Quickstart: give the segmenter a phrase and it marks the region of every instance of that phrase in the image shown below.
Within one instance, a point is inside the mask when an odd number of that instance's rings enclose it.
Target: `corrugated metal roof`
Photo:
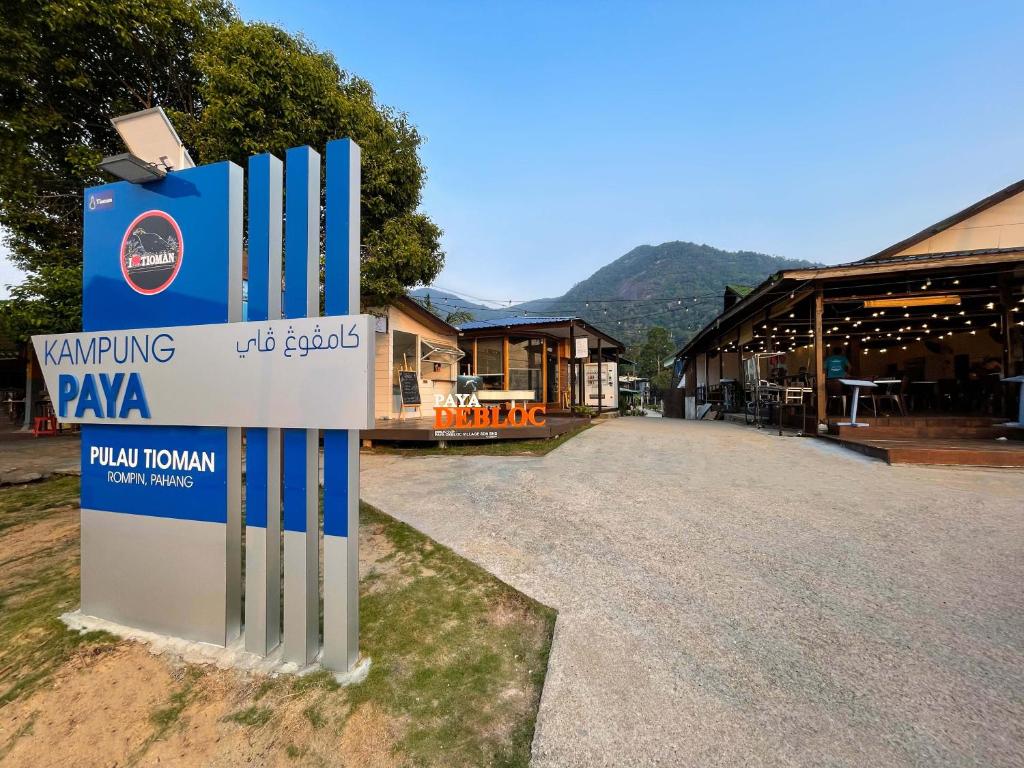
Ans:
[[[572,316],[513,316],[511,317],[494,319],[490,320],[472,321],[458,325],[459,330],[463,331],[480,329],[527,325],[539,325],[565,323],[579,318]]]

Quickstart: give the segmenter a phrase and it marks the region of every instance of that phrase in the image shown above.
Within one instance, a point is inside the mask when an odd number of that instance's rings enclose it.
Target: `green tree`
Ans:
[[[344,135],[353,138],[362,148],[363,291],[377,303],[383,303],[417,284],[430,284],[443,266],[439,227],[417,210],[426,173],[417,153],[423,139],[404,114],[376,104],[371,83],[342,70],[331,54],[317,50],[307,41],[268,24],[233,21],[205,38],[195,61],[203,77],[198,91],[204,108],[197,113],[171,113],[186,143],[195,149],[199,162],[229,159],[243,166],[249,156],[265,151],[281,155],[290,146],[309,145],[323,154],[327,141]]]
[[[201,78],[192,54],[205,37],[223,27],[234,14],[223,0],[6,0],[0,30],[0,211],[0,219],[13,262],[28,273],[24,282],[12,290],[12,300],[1,318],[11,335],[73,330],[80,326],[82,188],[105,181],[95,166],[103,155],[123,151],[109,118],[159,104],[181,112],[198,112],[202,107],[198,91]]]
[[[1,320],[12,335],[74,330],[80,325],[82,188],[105,181],[95,166],[103,155],[124,151],[108,120],[116,115],[158,105],[165,107],[197,162],[230,159],[241,164],[252,154],[308,144],[322,152],[327,139],[351,135],[363,148],[363,287],[383,301],[418,283],[429,283],[443,266],[439,227],[417,210],[425,174],[417,152],[423,140],[404,114],[376,105],[371,84],[342,70],[332,56],[268,24],[243,24],[224,0],[7,0],[0,35],[0,218],[14,262],[28,274],[23,284],[12,289],[12,302]]]
[[[463,308],[455,309],[446,313],[435,305],[433,305],[429,292],[424,295],[422,303],[424,307],[440,318],[444,319],[449,325],[457,326],[472,321],[474,317],[473,313]]]
[[[662,368],[662,361],[676,351],[670,331],[660,326],[656,326],[648,329],[645,341],[636,349],[634,353],[637,364],[637,376],[650,379],[652,388],[657,392],[663,392],[670,382],[669,371]]]

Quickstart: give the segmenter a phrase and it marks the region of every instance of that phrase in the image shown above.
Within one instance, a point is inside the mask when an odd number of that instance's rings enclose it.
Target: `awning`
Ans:
[[[464,357],[465,353],[456,347],[451,346],[431,341],[425,339],[421,339],[421,360],[426,362],[447,363],[452,364]]]

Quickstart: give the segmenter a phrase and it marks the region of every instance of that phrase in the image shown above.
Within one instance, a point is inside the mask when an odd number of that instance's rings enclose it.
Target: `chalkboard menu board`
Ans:
[[[421,405],[421,397],[418,384],[418,377],[415,371],[399,371],[399,382],[402,401],[403,406]]]

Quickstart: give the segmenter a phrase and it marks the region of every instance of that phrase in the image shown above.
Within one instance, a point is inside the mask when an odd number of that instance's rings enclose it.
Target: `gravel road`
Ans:
[[[363,456],[362,498],[416,527],[560,612],[534,745],[534,766],[1019,766],[1024,762],[1024,475],[1018,471],[887,466],[812,440],[771,435],[731,424],[631,417],[599,425],[544,458]]]

